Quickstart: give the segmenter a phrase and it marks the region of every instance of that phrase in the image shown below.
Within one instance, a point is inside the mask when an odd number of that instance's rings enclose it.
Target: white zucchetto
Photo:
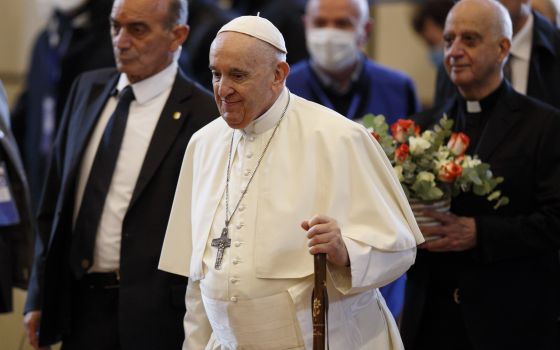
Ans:
[[[282,52],[287,54],[287,51],[284,39],[280,31],[268,20],[259,16],[243,16],[236,18],[226,24],[218,31],[217,35],[223,32],[236,32],[252,36],[273,46]]]

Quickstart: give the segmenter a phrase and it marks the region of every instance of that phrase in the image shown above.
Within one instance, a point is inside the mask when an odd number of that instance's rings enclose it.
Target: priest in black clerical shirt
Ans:
[[[560,139],[560,111],[516,92],[503,77],[502,69],[511,45],[511,21],[506,9],[499,2],[480,0],[463,0],[456,4],[447,17],[444,33],[445,47],[444,65],[459,94],[440,108],[415,116],[415,120],[424,128],[435,124],[444,114],[455,120],[454,128],[467,134],[471,140],[468,152],[489,163],[494,174],[505,179],[498,187],[510,200],[510,204],[496,210],[486,198],[467,193],[452,198],[451,214],[426,213],[442,222],[439,227],[420,227],[425,235],[439,235],[443,237],[420,245],[415,265],[409,271],[401,329],[406,350],[428,349],[433,350],[556,349],[560,347],[557,319],[560,313],[560,266],[558,255],[560,244]]]

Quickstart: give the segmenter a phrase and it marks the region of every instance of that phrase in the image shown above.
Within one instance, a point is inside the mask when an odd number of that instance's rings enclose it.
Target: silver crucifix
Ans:
[[[228,229],[229,228],[225,227],[223,229],[220,237],[212,240],[211,246],[213,247],[217,247],[218,249],[215,264],[215,268],[216,270],[220,269],[225,249],[230,247],[231,245],[231,240],[228,236]]]

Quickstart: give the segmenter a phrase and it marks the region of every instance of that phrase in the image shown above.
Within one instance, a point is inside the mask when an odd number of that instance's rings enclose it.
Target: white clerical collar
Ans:
[[[141,105],[156,97],[168,89],[170,89],[175,80],[178,68],[178,63],[174,59],[166,68],[152,76],[131,85],[133,90],[136,102]],[[130,84],[126,74],[122,73],[121,72],[117,86],[117,90],[120,91]]]
[[[512,55],[516,58],[521,59],[525,61],[530,61],[531,54],[532,40],[534,24],[534,19],[532,13],[530,13],[526,22],[519,32],[513,37],[510,53]]]
[[[285,86],[281,93],[272,106],[264,113],[259,117],[254,120],[246,127],[242,131],[246,134],[254,133],[255,134],[259,134],[264,132],[274,127],[278,122],[282,116],[285,107],[288,102],[288,94],[291,92]]]
[[[466,101],[466,109],[468,113],[480,113],[482,110],[481,105],[479,101]]]

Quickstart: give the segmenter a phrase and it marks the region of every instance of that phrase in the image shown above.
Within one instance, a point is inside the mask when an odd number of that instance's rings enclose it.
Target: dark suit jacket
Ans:
[[[534,24],[533,37],[527,89],[527,95],[540,100],[557,108],[560,108],[560,31],[539,14],[533,10]],[[457,92],[456,88],[450,80],[442,65],[438,69],[434,102],[434,106],[442,106],[449,99],[454,96]]]
[[[12,311],[12,287],[26,288],[30,273],[32,256],[33,223],[30,204],[29,191],[23,166],[14,137],[10,130],[8,106],[3,87],[0,81],[0,159],[5,163],[7,170],[12,192],[20,219],[19,225],[0,226],[0,313]]]
[[[450,299],[454,289],[459,288],[461,297],[460,312],[468,335],[477,350],[559,349],[557,318],[560,313],[560,266],[558,255],[560,244],[560,165],[560,112],[534,99],[518,94],[507,83],[481,136],[477,152],[482,161],[489,163],[494,174],[505,178],[499,189],[511,200],[508,205],[497,210],[483,197],[468,194],[460,195],[452,200],[452,211],[458,215],[476,218],[477,246],[471,250],[455,253],[435,253],[419,250],[415,265],[409,270],[401,332],[406,349],[413,350],[425,307],[430,304],[426,294],[429,289],[448,290]],[[451,118],[457,114],[457,100],[450,100],[446,107],[432,113],[419,114],[415,119],[424,127],[434,123],[446,112]]]
[[[157,269],[159,257],[184,152],[191,135],[218,115],[212,96],[179,72],[156,127],[143,164],[126,214],[123,221],[120,266],[121,282],[119,292],[119,326],[122,349],[179,349],[184,338],[182,320],[185,311],[184,298],[187,279],[179,276],[168,274]],[[69,248],[72,232],[72,217],[77,179],[81,160],[91,134],[110,94],[118,79],[118,73],[112,68],[87,73],[77,78],[69,96],[62,125],[58,133],[38,216],[40,238],[36,247],[36,254],[26,307],[26,311],[41,309],[40,342],[48,345],[61,339],[61,335],[71,330],[70,304],[73,279],[70,273],[68,261]],[[177,121],[172,117],[175,111],[181,112],[181,116]]]

